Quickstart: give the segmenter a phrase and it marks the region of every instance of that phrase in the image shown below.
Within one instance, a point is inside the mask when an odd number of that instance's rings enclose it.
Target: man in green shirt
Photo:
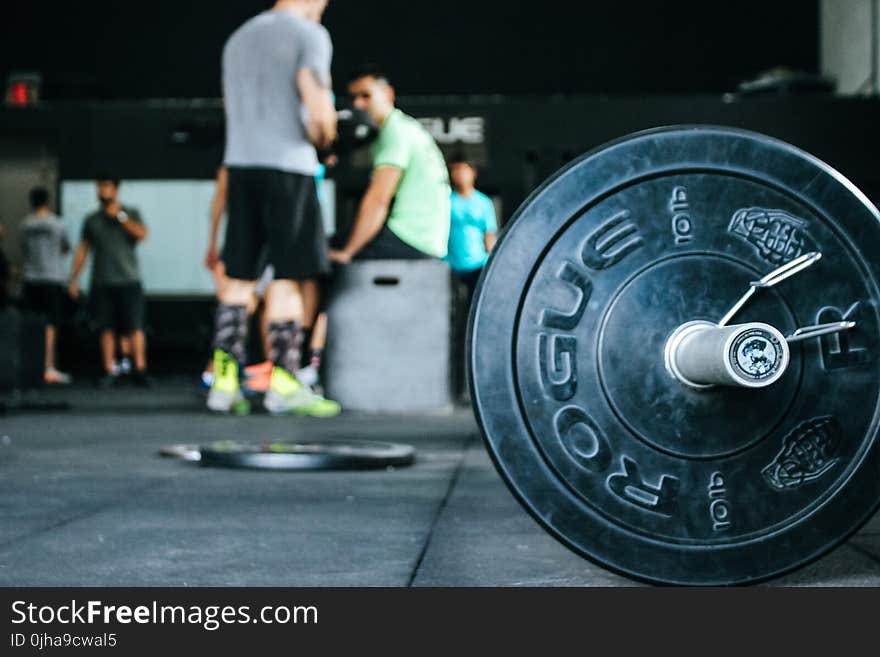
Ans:
[[[384,73],[371,69],[357,72],[347,86],[355,108],[366,111],[381,129],[371,148],[373,171],[371,182],[361,202],[352,232],[344,249],[330,251],[331,260],[346,265],[353,259],[398,259],[441,258],[446,255],[450,225],[450,188],[448,174],[443,155],[431,136],[419,122],[395,108],[395,92]]]

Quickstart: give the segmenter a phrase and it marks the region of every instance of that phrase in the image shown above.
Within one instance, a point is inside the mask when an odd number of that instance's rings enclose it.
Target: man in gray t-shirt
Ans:
[[[74,257],[73,270],[69,286],[71,296],[75,298],[79,295],[78,280],[89,253],[94,254],[90,290],[96,321],[101,332],[100,343],[105,377],[100,381],[103,386],[111,385],[118,374],[115,367],[116,335],[129,338],[133,352],[135,369],[131,376],[135,383],[142,386],[150,385],[150,381],[146,374],[146,348],[143,328],[144,314],[144,300],[135,248],[147,235],[147,229],[137,211],[122,205],[119,199],[120,179],[104,174],[97,179],[97,194],[101,209],[89,215],[84,221],[81,239]]]
[[[20,241],[24,255],[23,268],[23,278],[28,283],[46,283],[64,286],[67,280],[64,256],[71,249],[64,223],[61,218],[54,214],[49,207],[49,192],[43,188],[36,188],[29,193],[33,211],[20,224]]]
[[[224,163],[232,167],[259,167],[313,176],[318,172],[318,161],[315,148],[308,135],[302,94],[297,85],[298,71],[306,70],[322,89],[329,89],[332,45],[328,31],[319,23],[300,17],[296,12],[277,9],[259,14],[239,28],[227,41],[222,58],[227,135]]]
[[[243,401],[237,373],[244,361],[247,330],[247,307],[265,253],[276,274],[266,293],[266,311],[273,377],[263,403],[270,412],[327,416],[340,412],[338,404],[316,396],[296,378],[305,328],[311,326],[317,304],[316,277],[329,271],[329,261],[314,177],[318,170],[316,147],[327,148],[336,137],[336,116],[330,89],[331,39],[320,21],[328,0],[279,0],[273,8],[247,21],[230,36],[221,57],[227,136],[224,163],[228,170],[227,225],[222,257],[229,281],[219,298],[214,346],[214,382],[208,397],[208,409],[219,412],[242,411]]]
[[[64,308],[64,286],[66,279],[64,256],[71,249],[63,221],[51,211],[49,204],[50,194],[44,187],[31,189],[30,200],[32,211],[20,224],[20,241],[23,253],[23,299],[25,308],[44,316],[46,320],[45,345],[45,382],[51,384],[70,382],[70,377],[56,368],[56,354],[57,332],[63,320]]]

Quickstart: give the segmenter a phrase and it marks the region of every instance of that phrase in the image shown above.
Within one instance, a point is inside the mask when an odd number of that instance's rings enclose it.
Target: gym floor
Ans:
[[[23,406],[0,419],[0,586],[631,586],[639,583],[608,572],[573,554],[542,530],[512,498],[487,456],[469,408],[438,416],[376,416],[350,413],[328,420],[271,417],[258,412],[246,418],[213,417],[203,412],[201,394],[184,382],[166,381],[146,392],[127,388],[99,392],[85,385],[23,398]],[[178,443],[206,443],[221,439],[247,440],[354,439],[412,443],[417,449],[416,465],[390,471],[278,473],[206,468],[156,455],[161,446]],[[880,515],[845,544],[812,565],[766,584],[773,586],[880,586]],[[69,403],[69,410],[50,412],[27,409],[30,402]]]

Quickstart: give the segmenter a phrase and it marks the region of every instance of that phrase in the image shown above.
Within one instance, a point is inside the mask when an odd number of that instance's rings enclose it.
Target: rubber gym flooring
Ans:
[[[0,417],[0,586],[390,586],[631,586],[640,584],[608,572],[571,553],[542,530],[512,498],[486,455],[469,409],[463,406],[451,414],[430,416],[378,416],[345,412],[336,419],[275,418],[258,412],[246,418],[213,417],[202,411],[202,395],[183,381],[164,381],[146,392],[127,388],[99,391],[86,385],[25,395],[20,406]],[[417,464],[392,471],[277,473],[207,468],[157,456],[160,446],[176,443],[205,443],[217,440],[299,440],[326,438],[410,442],[417,448]],[[843,546],[809,567],[767,583],[771,586],[880,586],[880,515]],[[28,407],[38,402],[64,402],[69,410],[50,412]]]

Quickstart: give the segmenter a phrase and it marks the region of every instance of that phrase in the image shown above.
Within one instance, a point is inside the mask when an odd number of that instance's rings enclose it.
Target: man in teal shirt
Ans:
[[[366,70],[353,75],[348,87],[355,108],[366,111],[380,128],[379,135],[371,147],[373,166],[372,180],[361,202],[352,232],[344,248],[330,251],[331,260],[346,265],[353,259],[397,259],[442,258],[446,255],[450,223],[450,191],[449,180],[443,155],[431,136],[419,122],[394,107],[395,91],[384,74],[375,70]]]
[[[451,197],[451,226],[446,260],[454,273],[467,287],[469,300],[472,295],[481,271],[496,240],[497,226],[495,209],[492,200],[475,188],[477,171],[473,163],[462,156],[457,156],[450,161],[450,169],[453,191]]]

